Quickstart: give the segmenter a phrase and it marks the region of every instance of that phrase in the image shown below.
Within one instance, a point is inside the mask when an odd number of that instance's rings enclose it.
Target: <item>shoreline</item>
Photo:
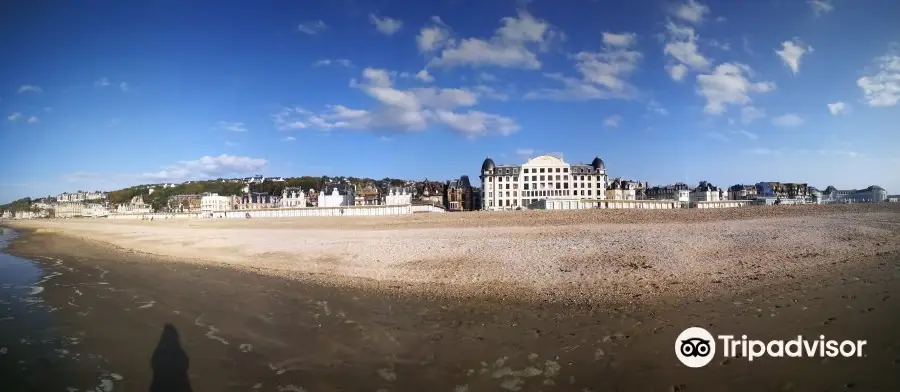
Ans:
[[[516,384],[524,391],[626,390],[837,390],[851,384],[862,390],[900,389],[900,380],[890,376],[900,363],[898,347],[900,258],[893,253],[871,258],[858,258],[783,280],[772,274],[701,297],[694,290],[672,298],[642,296],[623,303],[577,300],[591,296],[566,297],[555,301],[532,301],[535,297],[512,295],[493,297],[427,295],[398,288],[367,289],[361,284],[336,287],[263,274],[216,262],[210,264],[170,261],[144,253],[122,250],[66,235],[21,230],[8,251],[41,264],[47,274],[61,273],[45,283],[40,298],[59,310],[54,313],[61,341],[79,343],[65,346],[66,354],[53,359],[73,372],[64,384],[88,391],[99,385],[114,385],[116,390],[145,390],[156,378],[148,363],[160,336],[170,324],[181,337],[182,349],[191,362],[186,377],[194,390],[246,391],[319,390],[495,390]],[[705,326],[714,332],[766,339],[812,334],[843,339],[868,339],[866,357],[850,359],[717,359],[702,370],[682,367],[672,352],[672,341],[687,326]],[[676,294],[684,284],[664,287]],[[99,368],[87,366],[87,359],[95,360]],[[420,284],[412,289],[431,288]]]

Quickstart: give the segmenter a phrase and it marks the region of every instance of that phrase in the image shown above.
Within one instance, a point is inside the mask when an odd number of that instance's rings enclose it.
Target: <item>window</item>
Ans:
[[[566,173],[570,172],[569,171],[569,168],[563,168],[563,172]]]
[[[526,183],[524,184],[524,188],[522,189],[527,190],[529,189],[529,185],[530,184]]]
[[[543,175],[540,176],[540,181],[544,181],[545,180],[545,176]]]
[[[563,189],[567,189],[569,188],[569,184],[570,183],[566,182],[564,183],[563,184]]]
[[[513,185],[513,189],[518,189],[518,185],[519,185],[518,183],[514,183]]]
[[[538,176],[535,175],[531,176],[531,181],[537,181],[537,177]]]
[[[510,189],[510,184],[508,183],[504,185],[507,187],[504,189]]]
[[[540,173],[545,173],[545,169],[543,168],[538,169],[540,170]]]
[[[492,198],[493,196],[493,192],[489,192],[488,195],[489,198]]]
[[[526,167],[524,170],[524,173],[528,173],[529,171],[528,167],[527,169]]]
[[[514,168],[513,170],[513,174],[518,174],[518,168]]]
[[[488,177],[488,182],[493,182],[493,177]]]
[[[587,196],[591,196],[592,195],[592,191],[590,190],[587,191]]]
[[[510,197],[510,192],[507,191],[505,194],[506,197]]]
[[[506,174],[510,174],[510,169],[506,169],[505,172]]]
[[[517,191],[513,191],[513,197],[518,197],[518,193]]]
[[[556,175],[555,178],[558,182],[560,179],[560,175]]]
[[[555,185],[555,189],[561,189],[561,185],[560,183],[556,183]]]

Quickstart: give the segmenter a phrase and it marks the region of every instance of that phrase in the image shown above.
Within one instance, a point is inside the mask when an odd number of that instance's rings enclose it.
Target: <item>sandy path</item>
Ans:
[[[39,221],[15,222],[19,227],[38,228],[130,249],[186,260],[227,264],[282,275],[314,274],[319,279],[341,284],[353,277],[411,284],[435,283],[458,287],[513,285],[550,293],[560,286],[593,295],[672,294],[672,284],[677,284],[679,294],[709,291],[710,287],[744,285],[770,277],[787,277],[813,270],[820,272],[863,257],[900,253],[900,208],[892,206],[750,208],[712,211],[612,211],[500,213],[428,214],[400,217],[265,220],[172,221]]]

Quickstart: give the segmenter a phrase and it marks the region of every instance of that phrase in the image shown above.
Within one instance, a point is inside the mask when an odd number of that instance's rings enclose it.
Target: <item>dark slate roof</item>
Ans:
[[[606,169],[605,164],[599,157],[595,157],[591,164],[592,167],[598,170],[604,170]]]
[[[493,170],[496,166],[496,165],[493,160],[489,157],[487,157],[484,161],[482,167],[482,172],[489,170]]]

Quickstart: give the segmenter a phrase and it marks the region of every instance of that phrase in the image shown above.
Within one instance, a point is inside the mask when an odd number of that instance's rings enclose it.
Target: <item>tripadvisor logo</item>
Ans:
[[[820,335],[816,340],[806,340],[802,335],[798,335],[796,339],[764,341],[749,339],[747,335],[741,335],[740,339],[736,339],[734,335],[717,335],[722,356],[728,358],[743,357],[751,361],[762,356],[799,358],[800,357],[864,357],[863,348],[868,341],[862,340],[850,341],[826,340],[824,335]],[[691,327],[684,330],[675,340],[675,352],[678,359],[686,366],[693,368],[698,368],[706,365],[714,358],[717,348],[716,338],[707,330],[699,327]]]

